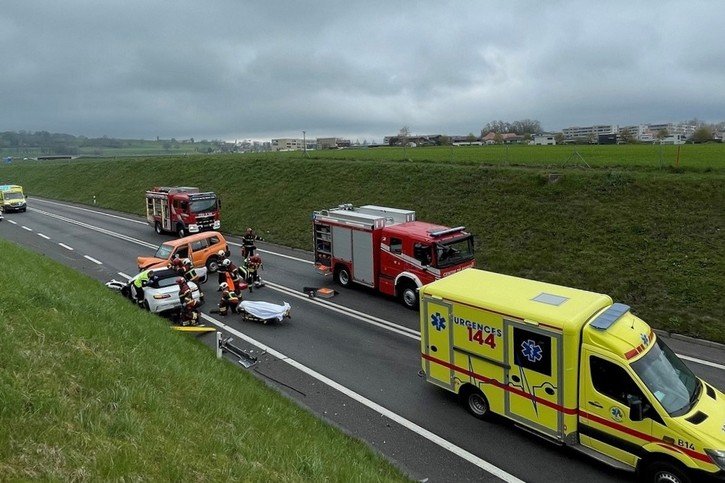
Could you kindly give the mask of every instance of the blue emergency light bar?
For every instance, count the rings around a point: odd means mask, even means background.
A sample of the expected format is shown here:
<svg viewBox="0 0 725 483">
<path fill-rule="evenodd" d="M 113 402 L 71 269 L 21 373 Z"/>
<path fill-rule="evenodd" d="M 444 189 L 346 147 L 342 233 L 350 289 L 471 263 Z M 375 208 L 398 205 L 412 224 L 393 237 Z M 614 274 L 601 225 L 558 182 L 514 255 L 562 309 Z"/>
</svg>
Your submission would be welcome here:
<svg viewBox="0 0 725 483">
<path fill-rule="evenodd" d="M 630 310 L 630 306 L 619 303 L 615 303 L 593 320 L 590 324 L 592 327 L 601 330 L 606 330 L 614 324 L 621 317 Z"/>
</svg>

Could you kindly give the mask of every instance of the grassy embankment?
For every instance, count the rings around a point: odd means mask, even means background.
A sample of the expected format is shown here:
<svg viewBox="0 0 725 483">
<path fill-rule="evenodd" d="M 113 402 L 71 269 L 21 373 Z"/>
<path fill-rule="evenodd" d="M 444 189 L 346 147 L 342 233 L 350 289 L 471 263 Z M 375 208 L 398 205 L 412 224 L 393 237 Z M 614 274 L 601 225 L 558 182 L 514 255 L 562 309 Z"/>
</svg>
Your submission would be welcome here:
<svg viewBox="0 0 725 483">
<path fill-rule="evenodd" d="M 343 203 L 369 203 L 416 209 L 420 219 L 451 225 L 465 224 L 476 236 L 479 268 L 606 293 L 629 305 L 655 327 L 725 343 L 725 299 L 725 254 L 723 236 L 725 205 L 725 180 L 724 161 L 707 160 L 702 166 L 678 170 L 556 168 L 563 177 L 556 183 L 547 183 L 545 161 L 538 167 L 492 167 L 465 161 L 449 163 L 443 157 L 415 162 L 342 159 L 301 159 L 300 154 L 282 153 L 277 156 L 248 155 L 207 157 L 14 165 L 3 167 L 0 177 L 22 184 L 32 194 L 87 203 L 96 195 L 100 206 L 141 214 L 144 210 L 143 191 L 154 185 L 194 185 L 217 191 L 224 201 L 223 230 L 237 233 L 252 225 L 269 241 L 310 250 L 310 211 Z M 399 156 L 403 150 L 389 150 L 392 157 Z M 338 151 L 345 158 L 353 151 Z"/>
<path fill-rule="evenodd" d="M 0 313 L 0 480 L 123 480 L 358 481 L 405 480 L 398 471 L 359 442 L 320 421 L 234 365 L 216 360 L 212 351 L 189 336 L 169 330 L 167 321 L 139 310 L 95 281 L 56 263 L 0 240 L 2 302 Z"/>
</svg>

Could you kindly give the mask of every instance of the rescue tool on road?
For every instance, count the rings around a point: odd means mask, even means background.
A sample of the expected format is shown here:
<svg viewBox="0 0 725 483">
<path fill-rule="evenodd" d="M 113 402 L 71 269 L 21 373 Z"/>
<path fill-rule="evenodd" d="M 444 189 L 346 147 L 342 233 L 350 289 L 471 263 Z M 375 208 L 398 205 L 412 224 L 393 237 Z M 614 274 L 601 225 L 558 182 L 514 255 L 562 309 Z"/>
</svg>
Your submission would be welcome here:
<svg viewBox="0 0 725 483">
<path fill-rule="evenodd" d="M 193 187 L 155 187 L 151 190 L 146 192 L 146 214 L 147 220 L 157 233 L 168 232 L 176 233 L 179 237 L 210 230 L 218 230 L 220 226 L 220 201 L 214 192 L 200 192 L 199 188 Z"/>
<path fill-rule="evenodd" d="M 376 289 L 385 294 L 398 297 L 406 307 L 413 309 L 418 308 L 418 289 L 423 285 L 475 265 L 473 239 L 463 226 L 453 228 L 417 221 L 414 211 L 370 205 L 354 207 L 348 203 L 331 209 L 312 212 L 315 267 L 324 274 L 332 273 L 340 285 L 348 286 L 353 282 Z"/>
<path fill-rule="evenodd" d="M 561 445 L 566 445 L 620 469 L 639 471 L 646 481 L 663 482 L 701 481 L 705 477 L 725 478 L 725 395 L 695 375 L 646 323 L 631 313 L 629 306 L 613 302 L 610 296 L 478 270 L 469 269 L 421 287 L 421 370 L 429 382 L 460 395 L 474 415 L 484 418 L 490 411 L 511 419 L 523 428 Z"/>
</svg>

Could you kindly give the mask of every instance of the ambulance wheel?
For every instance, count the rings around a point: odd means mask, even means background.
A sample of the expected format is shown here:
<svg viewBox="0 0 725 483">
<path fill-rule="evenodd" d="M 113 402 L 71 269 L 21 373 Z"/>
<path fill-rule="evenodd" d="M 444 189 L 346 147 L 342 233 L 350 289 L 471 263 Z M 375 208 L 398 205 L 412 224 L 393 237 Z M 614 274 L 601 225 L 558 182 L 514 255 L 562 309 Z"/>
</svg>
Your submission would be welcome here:
<svg viewBox="0 0 725 483">
<path fill-rule="evenodd" d="M 670 462 L 658 460 L 646 465 L 644 476 L 644 481 L 651 483 L 691 483 L 691 480 L 682 468 Z"/>
<path fill-rule="evenodd" d="M 350 286 L 351 278 L 349 270 L 346 266 L 342 265 L 337 269 L 336 274 L 336 279 L 339 284 L 344 287 Z"/>
<path fill-rule="evenodd" d="M 154 228 L 156 233 L 160 235 L 161 233 L 162 235 L 162 228 L 160 223 L 159 222 L 155 222 Z"/>
<path fill-rule="evenodd" d="M 405 307 L 409 309 L 414 310 L 418 308 L 418 295 L 417 288 L 413 283 L 408 282 L 399 289 L 400 300 Z"/>
<path fill-rule="evenodd" d="M 478 419 L 484 419 L 489 415 L 490 407 L 485 395 L 478 389 L 470 386 L 465 392 L 462 392 L 462 396 L 466 404 L 468 411 Z"/>
</svg>

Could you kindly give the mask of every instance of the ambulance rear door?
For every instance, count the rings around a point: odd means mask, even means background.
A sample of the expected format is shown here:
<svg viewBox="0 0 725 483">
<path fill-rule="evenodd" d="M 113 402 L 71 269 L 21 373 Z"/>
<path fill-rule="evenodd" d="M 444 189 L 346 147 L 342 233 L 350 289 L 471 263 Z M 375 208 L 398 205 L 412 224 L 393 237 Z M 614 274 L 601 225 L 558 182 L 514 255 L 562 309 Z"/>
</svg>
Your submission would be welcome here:
<svg viewBox="0 0 725 483">
<path fill-rule="evenodd" d="M 531 324 L 505 319 L 504 326 L 506 341 L 506 371 L 505 412 L 508 417 L 522 424 L 557 440 L 563 440 L 563 409 L 562 342 L 562 335 Z"/>
<path fill-rule="evenodd" d="M 454 390 L 454 372 L 452 362 L 453 329 L 452 324 L 452 305 L 437 298 L 425 297 L 421 315 L 422 321 L 422 351 L 425 362 L 424 367 L 427 381 L 450 390 Z"/>
</svg>

